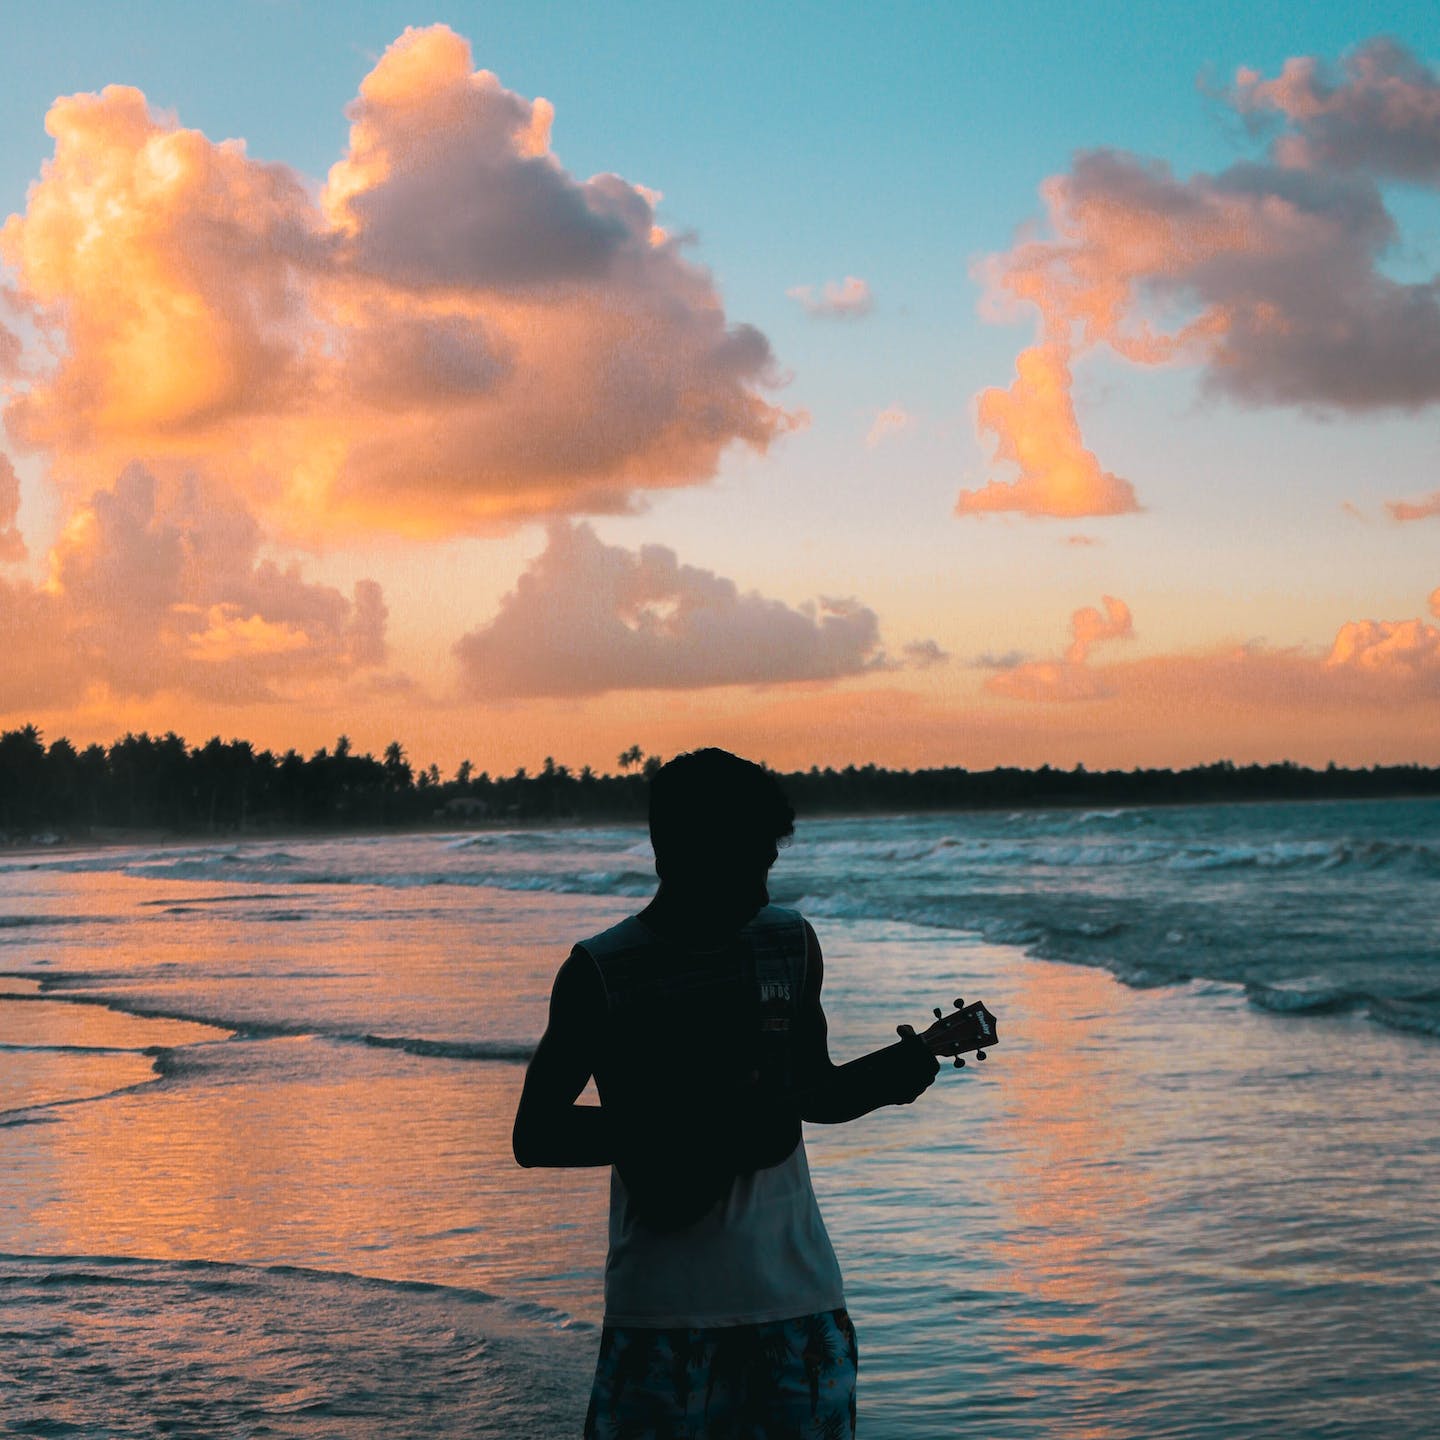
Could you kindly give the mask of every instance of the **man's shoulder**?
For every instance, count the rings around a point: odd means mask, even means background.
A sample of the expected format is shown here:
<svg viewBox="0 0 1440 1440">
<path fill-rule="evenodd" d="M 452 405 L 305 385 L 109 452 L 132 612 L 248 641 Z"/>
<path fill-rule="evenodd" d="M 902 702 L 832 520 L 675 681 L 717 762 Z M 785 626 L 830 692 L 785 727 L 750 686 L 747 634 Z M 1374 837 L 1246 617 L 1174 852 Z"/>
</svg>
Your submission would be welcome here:
<svg viewBox="0 0 1440 1440">
<path fill-rule="evenodd" d="M 771 904 L 767 904 L 758 911 L 745 928 L 748 931 L 783 932 L 793 935 L 798 934 L 803 936 L 807 927 L 807 922 L 798 910 Z"/>
<path fill-rule="evenodd" d="M 605 930 L 585 939 L 576 942 L 575 949 L 584 951 L 597 961 L 619 954 L 649 946 L 653 943 L 653 937 L 647 927 L 635 915 L 631 915 Z"/>
</svg>

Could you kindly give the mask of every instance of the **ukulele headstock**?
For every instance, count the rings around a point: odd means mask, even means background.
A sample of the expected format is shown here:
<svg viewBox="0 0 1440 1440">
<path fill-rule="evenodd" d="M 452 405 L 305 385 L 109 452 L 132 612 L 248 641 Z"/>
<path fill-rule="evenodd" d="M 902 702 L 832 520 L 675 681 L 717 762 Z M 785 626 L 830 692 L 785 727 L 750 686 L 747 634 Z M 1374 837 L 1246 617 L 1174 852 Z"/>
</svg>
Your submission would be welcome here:
<svg viewBox="0 0 1440 1440">
<path fill-rule="evenodd" d="M 981 1001 L 966 1005 L 960 997 L 954 1001 L 955 1010 L 945 1016 L 938 1006 L 934 1011 L 936 1020 L 920 1037 L 935 1056 L 954 1056 L 957 1069 L 964 1066 L 963 1054 L 974 1052 L 978 1060 L 984 1061 L 986 1048 L 998 1043 L 997 1019 Z"/>
</svg>

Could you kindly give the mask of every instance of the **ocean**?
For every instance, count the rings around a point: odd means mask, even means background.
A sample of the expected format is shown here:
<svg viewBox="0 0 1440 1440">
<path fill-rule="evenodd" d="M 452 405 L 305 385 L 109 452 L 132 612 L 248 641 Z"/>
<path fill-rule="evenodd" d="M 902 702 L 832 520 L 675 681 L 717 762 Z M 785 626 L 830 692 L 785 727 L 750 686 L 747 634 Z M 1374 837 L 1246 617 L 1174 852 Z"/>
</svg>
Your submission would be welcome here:
<svg viewBox="0 0 1440 1440">
<path fill-rule="evenodd" d="M 1440 800 L 1030 811 L 804 820 L 772 873 L 772 898 L 811 917 L 826 953 L 826 1006 L 835 1061 L 881 1046 L 957 997 L 986 1000 L 1002 1039 L 985 1063 L 944 1070 L 921 1100 L 841 1127 L 807 1126 L 809 1158 L 859 1334 L 861 1434 L 873 1438 L 1433 1437 L 1440 1408 Z M 600 1331 L 607 1175 L 599 1170 L 521 1171 L 510 1157 L 510 1129 L 525 1062 L 543 1025 L 550 982 L 571 943 L 638 909 L 654 886 L 644 831 L 615 826 L 0 853 L 0 1434 L 31 1437 L 576 1437 Z"/>
</svg>

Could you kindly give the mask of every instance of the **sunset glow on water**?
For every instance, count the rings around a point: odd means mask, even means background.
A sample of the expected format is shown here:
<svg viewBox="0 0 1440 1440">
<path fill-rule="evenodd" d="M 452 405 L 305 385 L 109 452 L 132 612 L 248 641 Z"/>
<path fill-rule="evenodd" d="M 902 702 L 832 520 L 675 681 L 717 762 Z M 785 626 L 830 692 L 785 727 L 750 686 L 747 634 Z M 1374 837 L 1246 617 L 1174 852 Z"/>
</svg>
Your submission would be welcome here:
<svg viewBox="0 0 1440 1440">
<path fill-rule="evenodd" d="M 598 1340 L 607 1173 L 518 1169 L 509 1149 L 523 1061 L 543 1025 L 549 983 L 570 942 L 634 908 L 648 850 L 642 831 L 599 829 L 113 850 L 5 863 L 0 1040 L 6 1068 L 0 1234 L 7 1330 L 24 1334 L 23 1361 L 6 1382 L 11 1412 L 155 1433 L 202 1396 L 212 1434 L 246 1422 L 286 1435 L 406 1433 L 421 1415 L 430 1434 L 574 1434 Z M 775 894 L 812 912 L 825 947 L 832 1056 L 863 1054 L 955 994 L 984 998 L 1002 1019 L 1002 1042 L 985 1064 L 944 1072 L 921 1104 L 806 1133 L 816 1184 L 862 1342 L 862 1416 L 876 1435 L 944 1434 L 959 1401 L 987 1434 L 1026 1436 L 1054 1427 L 1094 1436 L 1425 1433 L 1425 1396 L 1435 1397 L 1436 1254 L 1429 1216 L 1440 1194 L 1440 1163 L 1428 1101 L 1440 1072 L 1434 1038 L 1385 1025 L 1382 995 L 1321 998 L 1319 973 L 1280 989 L 1312 997 L 1317 1016 L 1282 1011 L 1253 984 L 1265 950 L 1225 956 L 1229 976 L 1129 989 L 1097 967 L 1043 961 L 933 916 L 920 927 L 885 918 L 885 905 L 921 905 L 939 865 L 982 906 L 978 854 L 993 867 L 1001 836 L 1052 879 L 1035 921 L 1068 904 L 1077 934 L 1117 862 L 1103 832 L 1152 816 L 1177 852 L 1226 839 L 1238 857 L 1267 844 L 1361 847 L 1366 824 L 1395 825 L 1386 807 L 1302 806 L 1084 817 L 1067 813 L 811 822 L 776 867 Z M 1195 874 L 1151 857 L 1130 860 L 1135 920 L 1182 900 Z M 1224 876 L 1232 922 L 1271 904 L 1274 869 L 1242 860 Z M 1392 905 L 1390 940 L 1376 934 L 1375 974 L 1428 962 L 1407 956 L 1404 906 Z M 1330 893 L 1334 874 L 1312 858 L 1285 874 L 1291 889 Z M 1407 816 L 1417 844 L 1440 841 L 1433 804 Z M 865 880 L 882 848 L 891 856 L 888 894 Z M 1325 1418 L 1343 1397 L 1344 1426 Z"/>
</svg>

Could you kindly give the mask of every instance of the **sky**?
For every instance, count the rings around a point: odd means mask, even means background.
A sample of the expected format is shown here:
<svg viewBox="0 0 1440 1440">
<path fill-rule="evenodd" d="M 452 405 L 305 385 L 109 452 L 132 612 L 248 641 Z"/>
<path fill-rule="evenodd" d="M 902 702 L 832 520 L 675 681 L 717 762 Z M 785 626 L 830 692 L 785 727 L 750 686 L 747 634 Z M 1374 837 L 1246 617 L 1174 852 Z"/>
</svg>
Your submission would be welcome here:
<svg viewBox="0 0 1440 1440">
<path fill-rule="evenodd" d="M 30 723 L 83 744 L 142 729 L 311 750 L 345 732 L 360 751 L 400 739 L 418 764 L 613 766 L 632 743 L 655 755 L 716 743 L 776 765 L 1186 765 L 1213 760 L 1440 764 L 1440 25 L 1430 4 L 1009 5 L 676 5 L 82 4 L 0 5 L 0 728 Z"/>
</svg>

